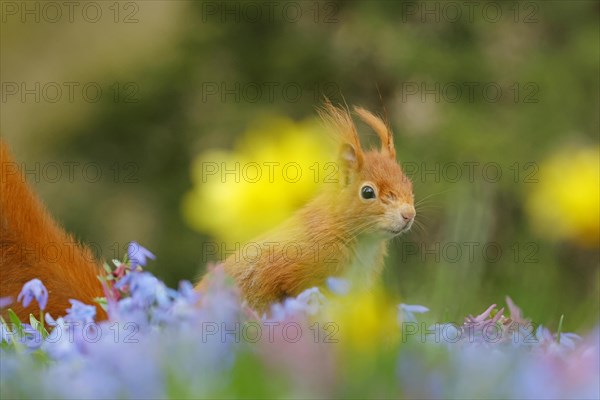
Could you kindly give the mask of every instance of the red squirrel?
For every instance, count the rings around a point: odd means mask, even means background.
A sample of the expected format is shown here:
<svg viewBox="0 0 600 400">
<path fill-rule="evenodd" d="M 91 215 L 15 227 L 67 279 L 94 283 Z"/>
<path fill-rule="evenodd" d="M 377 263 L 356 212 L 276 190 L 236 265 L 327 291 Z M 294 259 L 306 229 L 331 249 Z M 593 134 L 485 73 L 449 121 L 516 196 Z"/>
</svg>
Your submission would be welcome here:
<svg viewBox="0 0 600 400">
<path fill-rule="evenodd" d="M 355 107 L 356 114 L 377 133 L 382 143 L 381 150 L 363 151 L 357 131 L 349 112 L 327 102 L 319 114 L 335 129 L 339 149 L 340 177 L 338 185 L 325 185 L 322 192 L 281 225 L 253 241 L 256 253 L 233 254 L 223 262 L 225 271 L 233 277 L 250 306 L 260 311 L 266 311 L 269 305 L 313 286 L 323 286 L 329 276 L 344 276 L 361 285 L 367 285 L 379 275 L 382 270 L 387 240 L 410 229 L 415 217 L 412 185 L 397 162 L 392 132 L 382 120 L 364 109 Z M 95 305 L 94 298 L 104 295 L 98 276 L 104 272 L 88 248 L 79 244 L 57 224 L 29 186 L 10 155 L 6 144 L 0 140 L 0 159 L 1 169 L 0 194 L 0 297 L 11 296 L 15 300 L 24 283 L 35 278 L 40 279 L 50 292 L 46 311 L 54 316 L 63 315 L 71 298 Z M 35 302 L 26 309 L 14 301 L 11 307 L 22 320 L 28 320 L 28 315 L 37 311 Z M 200 292 L 205 286 L 209 273 L 195 286 Z M 106 319 L 106 313 L 97 305 L 97 320 Z M 44 253 L 46 249 L 56 245 L 57 251 L 50 257 Z"/>
<path fill-rule="evenodd" d="M 10 307 L 22 321 L 29 321 L 29 314 L 39 315 L 36 302 L 32 302 L 26 309 L 16 300 L 23 285 L 30 280 L 36 278 L 41 279 L 50 294 L 45 311 L 55 317 L 64 315 L 66 308 L 70 307 L 69 299 L 75 299 L 91 304 L 96 304 L 93 299 L 104 295 L 98 276 L 104 272 L 88 248 L 79 244 L 70 234 L 66 233 L 52 217 L 27 183 L 16 162 L 12 160 L 6 143 L 0 139 L 0 297 L 10 296 L 13 301 Z M 97 319 L 106 319 L 106 312 L 97 305 Z"/>
<path fill-rule="evenodd" d="M 224 262 L 224 270 L 233 277 L 251 307 L 265 312 L 270 304 L 298 294 L 309 287 L 324 286 L 327 278 L 339 276 L 348 278 L 350 282 L 364 287 L 368 286 L 381 274 L 388 240 L 397 235 L 410 229 L 416 215 L 412 183 L 403 173 L 397 161 L 392 132 L 381 119 L 362 108 L 354 108 L 358 117 L 376 132 L 382 144 L 380 150 L 363 151 L 357 131 L 349 112 L 326 102 L 320 113 L 323 119 L 334 129 L 339 150 L 339 181 L 337 185 L 323 185 L 323 191 L 281 225 L 245 245 L 245 251 L 232 254 Z M 205 285 L 209 274 L 195 287 L 200 291 Z"/>
</svg>

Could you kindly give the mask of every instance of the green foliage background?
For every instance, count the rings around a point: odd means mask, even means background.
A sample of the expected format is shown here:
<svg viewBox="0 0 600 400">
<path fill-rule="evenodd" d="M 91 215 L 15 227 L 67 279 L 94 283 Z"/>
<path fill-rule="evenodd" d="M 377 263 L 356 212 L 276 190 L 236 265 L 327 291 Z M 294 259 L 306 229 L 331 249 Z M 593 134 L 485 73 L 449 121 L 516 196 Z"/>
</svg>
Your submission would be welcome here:
<svg viewBox="0 0 600 400">
<path fill-rule="evenodd" d="M 91 242 L 104 258 L 120 257 L 130 239 L 151 248 L 169 269 L 151 271 L 172 285 L 181 279 L 194 279 L 203 269 L 201 243 L 211 237 L 190 229 L 182 219 L 180 205 L 183 194 L 191 187 L 189 167 L 196 154 L 210 147 L 227 147 L 259 116 L 278 114 L 300 119 L 312 116 L 323 95 L 387 114 L 396 133 L 399 159 L 407 163 L 426 163 L 428 167 L 451 162 L 498 162 L 505 175 L 498 183 L 488 183 L 479 176 L 472 182 L 414 178 L 416 199 L 432 195 L 420 215 L 426 228 L 392 243 L 384 279 L 390 290 L 400 293 L 407 302 L 427 305 L 452 319 L 482 309 L 510 294 L 535 320 L 557 324 L 561 314 L 566 314 L 564 331 L 587 328 L 597 323 L 599 276 L 598 248 L 548 241 L 532 233 L 522 205 L 532 183 L 514 182 L 510 168 L 515 163 L 540 162 L 549 154 L 568 145 L 597 146 L 599 127 L 599 2 L 593 1 L 502 2 L 503 17 L 494 24 L 481 17 L 482 2 L 471 21 L 465 16 L 455 23 L 407 13 L 407 5 L 425 7 L 425 3 L 393 1 L 298 2 L 307 16 L 293 23 L 278 14 L 256 22 L 206 13 L 217 2 L 138 2 L 137 24 L 122 24 L 105 18 L 99 23 L 25 23 L 13 18 L 2 24 L 2 82 L 98 82 L 107 90 L 99 103 L 61 101 L 57 103 L 25 101 L 12 97 L 2 101 L 2 136 L 10 143 L 17 158 L 30 167 L 37 162 L 58 161 L 94 162 L 100 165 L 105 176 L 95 184 L 82 179 L 32 182 L 54 215 L 85 242 Z M 496 242 L 505 254 L 494 264 L 478 256 L 474 262 L 451 262 L 405 255 L 403 240 L 427 246 L 452 242 Z M 435 101 L 434 97 L 406 96 L 406 82 L 450 83 L 497 82 L 504 89 L 501 100 L 490 103 L 477 94 L 473 101 Z M 276 88 L 272 100 L 264 94 L 255 103 L 244 97 L 208 95 L 205 85 L 265 84 L 299 84 L 303 89 L 298 101 L 290 101 Z M 512 245 L 533 242 L 537 247 L 534 263 L 524 262 L 525 251 L 513 260 Z M 121 85 L 134 82 L 136 103 L 125 103 L 130 93 Z M 508 87 L 519 81 L 521 97 L 516 101 Z M 108 88 L 115 82 L 121 83 L 118 100 Z M 245 2 L 228 2 L 231 7 L 244 7 Z M 539 102 L 524 103 L 527 94 Z M 527 82 L 539 89 L 533 95 Z"/>
</svg>

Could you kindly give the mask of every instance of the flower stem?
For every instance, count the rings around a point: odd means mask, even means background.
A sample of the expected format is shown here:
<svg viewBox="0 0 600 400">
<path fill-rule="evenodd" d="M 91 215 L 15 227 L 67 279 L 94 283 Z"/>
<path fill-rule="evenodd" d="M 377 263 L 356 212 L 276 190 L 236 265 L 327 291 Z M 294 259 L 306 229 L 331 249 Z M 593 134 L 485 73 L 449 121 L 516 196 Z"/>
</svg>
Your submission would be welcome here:
<svg viewBox="0 0 600 400">
<path fill-rule="evenodd" d="M 560 344 L 560 341 L 562 328 L 564 316 L 564 314 L 562 314 L 560 319 L 559 322 L 557 334 L 557 343 Z"/>
</svg>

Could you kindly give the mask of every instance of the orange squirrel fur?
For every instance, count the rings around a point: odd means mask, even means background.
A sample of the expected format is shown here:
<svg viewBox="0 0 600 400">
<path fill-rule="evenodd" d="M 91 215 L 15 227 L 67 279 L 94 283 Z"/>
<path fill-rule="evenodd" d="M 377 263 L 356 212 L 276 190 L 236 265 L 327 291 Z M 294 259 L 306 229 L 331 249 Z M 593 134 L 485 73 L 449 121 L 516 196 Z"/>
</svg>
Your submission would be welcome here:
<svg viewBox="0 0 600 400">
<path fill-rule="evenodd" d="M 340 184 L 326 189 L 283 224 L 252 242 L 257 250 L 256 254 L 234 254 L 224 261 L 224 270 L 235 279 L 248 303 L 257 310 L 264 310 L 272 303 L 297 294 L 311 286 L 323 286 L 327 276 L 347 276 L 365 286 L 379 275 L 382 269 L 388 240 L 410 228 L 415 216 L 412 185 L 403 173 L 397 161 L 392 132 L 381 119 L 361 108 L 354 108 L 357 115 L 377 133 L 382 143 L 381 151 L 363 151 L 356 128 L 349 113 L 327 102 L 320 115 L 335 128 L 340 149 Z M 11 158 L 6 144 L 0 140 L 0 297 L 10 296 L 15 300 L 24 283 L 34 278 L 40 279 L 50 292 L 46 311 L 54 316 L 63 315 L 71 297 L 92 305 L 94 297 L 103 296 L 102 286 L 96 277 L 103 272 L 88 248 L 80 245 L 55 222 L 26 182 L 16 164 Z M 11 307 L 22 320 L 28 320 L 29 312 L 37 316 L 38 309 L 35 301 L 25 310 L 16 300 Z M 206 286 L 209 274 L 195 288 L 200 291 Z M 106 313 L 97 305 L 98 319 L 106 319 Z M 45 254 L 46 249 L 55 246 L 58 250 L 51 256 Z"/>
<path fill-rule="evenodd" d="M 36 195 L 27 184 L 17 164 L 12 160 L 5 142 L 0 139 L 0 165 L 1 169 L 0 190 L 0 297 L 10 296 L 13 300 L 11 307 L 22 321 L 29 321 L 29 313 L 39 316 L 38 304 L 34 301 L 26 308 L 16 301 L 22 286 L 28 281 L 35 278 L 40 279 L 49 291 L 48 303 L 45 311 L 55 317 L 64 315 L 66 309 L 70 307 L 69 299 L 76 299 L 89 304 L 95 304 L 94 298 L 104 295 L 101 284 L 97 277 L 103 271 L 89 249 L 77 243 L 73 237 L 64 231 L 50 215 Z M 106 313 L 97 305 L 97 316 L 99 320 L 106 318 Z"/>
<path fill-rule="evenodd" d="M 341 174 L 338 185 L 329 185 L 316 197 L 280 226 L 243 246 L 246 251 L 230 255 L 224 262 L 224 270 L 233 277 L 251 307 L 264 312 L 270 304 L 298 294 L 309 287 L 324 286 L 326 279 L 331 276 L 348 277 L 351 283 L 366 287 L 380 275 L 386 253 L 386 244 L 389 239 L 410 229 L 415 217 L 414 198 L 411 182 L 403 173 L 397 161 L 392 132 L 382 120 L 364 109 L 355 107 L 356 114 L 377 133 L 382 144 L 381 150 L 363 151 L 356 128 L 349 113 L 327 102 L 319 114 L 334 128 L 340 151 L 339 167 Z M 210 272 L 195 288 L 201 292 L 206 285 Z"/>
</svg>

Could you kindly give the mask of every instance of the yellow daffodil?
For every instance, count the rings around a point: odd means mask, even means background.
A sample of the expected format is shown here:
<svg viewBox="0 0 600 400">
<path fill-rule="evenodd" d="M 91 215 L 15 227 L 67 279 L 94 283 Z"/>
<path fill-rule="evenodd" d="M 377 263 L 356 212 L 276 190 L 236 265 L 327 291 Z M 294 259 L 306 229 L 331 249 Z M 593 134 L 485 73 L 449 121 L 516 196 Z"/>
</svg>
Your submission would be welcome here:
<svg viewBox="0 0 600 400">
<path fill-rule="evenodd" d="M 332 156 L 328 139 L 321 124 L 316 120 L 297 122 L 282 118 L 271 118 L 245 133 L 230 151 L 212 149 L 198 156 L 193 165 L 191 171 L 194 187 L 183 199 L 183 212 L 185 220 L 196 230 L 209 234 L 233 248 L 234 244 L 248 240 L 280 223 L 311 198 L 323 180 Z"/>
<path fill-rule="evenodd" d="M 397 302 L 392 301 L 381 287 L 376 287 L 370 290 L 364 290 L 341 297 L 332 299 L 325 309 L 326 319 L 332 322 L 338 330 L 337 338 L 341 348 L 357 353 L 363 356 L 373 355 L 378 351 L 390 347 L 400 339 L 400 332 L 398 321 Z"/>
<path fill-rule="evenodd" d="M 552 156 L 539 166 L 539 182 L 534 184 L 527 200 L 526 206 L 533 226 L 540 236 L 555 240 L 569 240 L 585 246 L 598 246 L 600 237 L 600 163 L 599 148 L 586 148 L 565 150 Z"/>
</svg>

